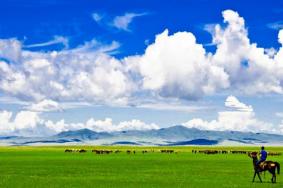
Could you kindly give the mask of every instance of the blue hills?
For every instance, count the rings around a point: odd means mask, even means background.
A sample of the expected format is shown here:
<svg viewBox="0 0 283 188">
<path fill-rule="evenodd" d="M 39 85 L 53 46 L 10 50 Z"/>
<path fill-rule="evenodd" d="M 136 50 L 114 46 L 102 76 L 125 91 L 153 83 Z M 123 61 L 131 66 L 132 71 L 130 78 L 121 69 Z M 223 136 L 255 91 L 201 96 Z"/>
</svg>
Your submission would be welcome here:
<svg viewBox="0 0 283 188">
<path fill-rule="evenodd" d="M 87 129 L 79 129 L 81 130 L 71 131 L 65 131 L 60 133 L 55 136 L 55 138 L 57 137 L 62 139 L 62 138 L 66 139 L 70 139 L 87 140 L 95 140 L 103 138 L 111 137 L 112 135 L 110 133 L 102 132 L 97 132 Z"/>
<path fill-rule="evenodd" d="M 149 130 L 141 131 L 137 130 L 113 132 L 98 132 L 87 129 L 74 130 L 70 131 L 65 131 L 55 135 L 47 137 L 28 137 L 6 136 L 0 136 L 0 143 L 3 145 L 34 145 L 73 144 L 83 144 L 106 145 L 153 145 L 160 146 L 158 145 L 166 146 L 189 145 L 256 145 L 260 144 L 269 145 L 274 145 L 283 144 L 283 135 L 281 135 L 262 133 L 243 132 L 235 131 L 215 131 L 201 130 L 194 128 L 189 128 L 179 125 L 153 130 Z"/>
</svg>

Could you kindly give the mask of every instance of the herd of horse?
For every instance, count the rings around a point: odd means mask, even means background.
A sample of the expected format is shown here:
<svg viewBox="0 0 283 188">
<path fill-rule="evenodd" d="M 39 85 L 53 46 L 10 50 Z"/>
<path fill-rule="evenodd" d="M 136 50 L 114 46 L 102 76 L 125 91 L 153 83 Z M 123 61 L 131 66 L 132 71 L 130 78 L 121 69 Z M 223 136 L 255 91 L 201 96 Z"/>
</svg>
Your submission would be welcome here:
<svg viewBox="0 0 283 188">
<path fill-rule="evenodd" d="M 252 152 L 253 151 L 237 150 L 211 150 L 205 149 L 207 150 L 192 150 L 192 153 L 197 154 L 195 153 L 211 154 L 248 154 Z M 269 152 L 268 155 L 271 156 L 278 156 L 282 154 L 279 152 Z"/>
<path fill-rule="evenodd" d="M 254 173 L 252 181 L 253 183 L 255 180 L 255 178 L 257 175 L 261 183 L 262 181 L 260 173 L 267 171 L 271 173 L 272 176 L 271 181 L 272 183 L 276 183 L 276 170 L 278 175 L 280 172 L 280 165 L 278 162 L 274 161 L 265 161 L 260 163 L 259 165 L 257 164 L 258 160 L 258 152 L 251 151 L 237 150 L 229 150 L 231 151 L 225 150 L 210 150 L 206 149 L 204 150 L 192 150 L 192 153 L 195 154 L 199 153 L 202 154 L 247 154 L 253 161 Z M 97 149 L 93 149 L 90 151 L 96 154 L 104 154 L 119 153 L 124 152 L 128 154 L 135 154 L 138 152 L 135 150 L 117 150 L 119 149 L 113 150 Z M 170 154 L 175 153 L 177 154 L 178 152 L 171 149 L 162 149 L 157 151 L 152 149 L 148 150 L 142 150 L 140 151 L 142 154 L 158 152 L 162 153 L 166 153 Z M 73 152 L 84 153 L 88 151 L 89 150 L 83 149 L 65 149 L 65 152 Z M 278 156 L 282 154 L 278 152 L 277 152 L 269 152 L 268 155 L 271 156 Z"/>
<path fill-rule="evenodd" d="M 117 153 L 115 154 L 123 152 L 122 150 L 106 150 L 102 149 L 104 150 L 98 149 L 93 149 L 90 151 L 96 154 L 106 154 Z M 84 153 L 88 151 L 85 149 L 65 149 L 65 152 L 69 152 L 67 153 L 73 152 Z M 167 153 L 171 154 L 172 153 L 176 153 L 176 154 L 178 153 L 171 149 L 162 149 L 158 151 L 161 153 Z M 155 150 L 151 149 L 149 150 L 141 150 L 140 152 L 143 154 L 148 153 L 152 153 L 156 152 Z M 126 150 L 124 151 L 128 154 L 135 154 L 138 152 L 135 150 Z"/>
<path fill-rule="evenodd" d="M 88 151 L 84 149 L 83 149 L 65 149 L 65 152 L 75 152 L 84 153 Z"/>
</svg>

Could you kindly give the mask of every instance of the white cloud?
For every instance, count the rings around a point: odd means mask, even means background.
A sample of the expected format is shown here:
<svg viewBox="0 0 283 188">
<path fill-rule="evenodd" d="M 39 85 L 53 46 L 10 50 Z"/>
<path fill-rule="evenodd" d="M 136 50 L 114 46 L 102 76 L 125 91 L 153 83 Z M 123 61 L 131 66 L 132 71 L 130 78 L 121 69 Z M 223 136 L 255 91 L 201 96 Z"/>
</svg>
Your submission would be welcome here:
<svg viewBox="0 0 283 188">
<path fill-rule="evenodd" d="M 123 104 L 127 103 L 127 97 L 131 95 L 132 85 L 131 79 L 127 75 L 121 62 L 117 59 L 107 54 L 114 50 L 117 45 L 115 42 L 108 46 L 99 43 L 93 40 L 83 45 L 71 50 L 64 50 L 57 52 L 33 52 L 17 48 L 21 45 L 15 45 L 16 50 L 9 50 L 18 52 L 17 58 L 12 59 L 17 60 L 16 64 L 9 64 L 5 62 L 0 62 L 0 90 L 9 96 L 14 96 L 24 100 L 29 100 L 40 101 L 46 99 L 68 101 L 90 101 L 94 103 Z M 12 41 L 6 41 L 5 49 L 9 49 L 14 46 L 6 47 Z M 21 42 L 12 42 L 17 44 Z"/>
<path fill-rule="evenodd" d="M 270 58 L 274 58 L 275 54 L 276 56 L 277 50 L 275 48 L 271 47 L 271 48 L 264 49 L 264 51 L 269 57 Z"/>
<path fill-rule="evenodd" d="M 8 128 L 8 123 L 9 123 L 12 116 L 12 112 L 4 111 L 3 110 L 0 114 L 0 120 L 1 128 L 3 126 L 7 126 Z"/>
<path fill-rule="evenodd" d="M 81 123 L 65 123 L 65 120 L 61 120 L 57 122 L 47 121 L 45 123 L 46 127 L 50 129 L 55 131 L 57 133 L 64 131 L 73 130 L 83 129 L 85 128 L 98 132 L 110 132 L 117 131 L 136 130 L 146 130 L 157 129 L 160 127 L 159 126 L 153 123 L 147 124 L 146 123 L 139 120 L 134 119 L 129 121 L 124 121 L 117 123 L 119 124 L 114 124 L 111 118 L 106 118 L 103 120 L 96 120 L 92 118 L 91 118 L 86 121 L 87 122 Z"/>
<path fill-rule="evenodd" d="M 205 24 L 203 27 L 204 30 L 210 33 L 213 33 L 215 29 L 215 26 L 218 24 L 214 23 L 209 23 L 211 24 Z"/>
<path fill-rule="evenodd" d="M 282 118 L 283 118 L 283 112 L 279 112 L 275 113 L 276 116 Z"/>
<path fill-rule="evenodd" d="M 156 96 L 181 98 L 192 100 L 202 97 L 204 95 L 210 95 L 216 92 L 220 92 L 224 90 L 228 90 L 233 93 L 237 93 L 249 95 L 271 93 L 276 93 L 283 94 L 283 50 L 282 46 L 277 52 L 274 48 L 270 49 L 259 48 L 256 43 L 251 43 L 248 37 L 248 33 L 245 27 L 245 21 L 237 12 L 230 10 L 226 10 L 222 12 L 225 25 L 223 28 L 218 24 L 209 26 L 213 39 L 212 44 L 216 45 L 216 51 L 214 54 L 206 52 L 202 45 L 197 43 L 194 35 L 189 32 L 179 32 L 169 35 L 167 30 L 156 36 L 155 42 L 147 47 L 145 53 L 140 56 L 132 56 L 125 59 L 129 66 L 129 70 L 140 74 L 142 88 L 147 91 Z M 280 44 L 282 37 L 283 29 L 278 36 Z"/>
<path fill-rule="evenodd" d="M 20 111 L 16 116 L 13 123 L 16 129 L 30 128 L 34 128 L 38 125 L 37 124 L 41 122 L 41 121 L 37 113 L 29 111 Z"/>
<path fill-rule="evenodd" d="M 207 121 L 199 118 L 193 119 L 187 122 L 183 123 L 184 126 L 191 128 L 196 128 L 206 130 L 211 130 L 222 131 L 226 130 L 239 131 L 262 132 L 276 132 L 277 130 L 274 125 L 269 123 L 258 120 L 256 117 L 252 107 L 240 102 L 237 98 L 233 96 L 228 96 L 225 102 L 225 106 L 231 109 L 227 111 L 218 112 L 218 116 L 216 120 Z"/>
<path fill-rule="evenodd" d="M 134 119 L 129 121 L 124 121 L 114 124 L 111 118 L 107 118 L 103 120 L 96 120 L 92 118 L 88 119 L 86 122 L 78 123 L 66 123 L 64 119 L 56 122 L 49 120 L 42 119 L 40 116 L 40 113 L 31 111 L 21 111 L 16 114 L 13 119 L 13 113 L 8 111 L 0 111 L 0 135 L 9 135 L 32 136 L 44 136 L 51 135 L 59 133 L 63 131 L 84 129 L 85 128 L 95 131 L 100 132 L 111 132 L 115 131 L 138 130 L 144 130 L 157 129 L 160 127 L 153 123 L 148 124 L 142 121 Z"/>
<path fill-rule="evenodd" d="M 277 21 L 279 22 L 275 22 L 267 24 L 267 27 L 271 29 L 278 30 L 283 29 L 283 22 L 281 21 Z"/>
<path fill-rule="evenodd" d="M 279 43 L 283 44 L 283 30 L 280 30 L 278 35 L 278 39 Z"/>
<path fill-rule="evenodd" d="M 58 102 L 53 100 L 47 99 L 37 102 L 29 102 L 13 101 L 9 101 L 12 99 L 5 99 L 4 97 L 3 102 L 3 103 L 8 104 L 17 104 L 23 106 L 22 109 L 25 110 L 35 112 L 55 112 L 53 111 L 61 112 L 65 110 L 71 109 L 82 108 L 98 106 L 101 106 L 86 102 Z M 1 99 L 0 97 L 0 102 L 2 102 Z"/>
<path fill-rule="evenodd" d="M 278 41 L 282 46 L 278 49 L 273 48 L 265 49 L 250 41 L 244 19 L 236 11 L 226 10 L 222 12 L 224 25 L 217 24 L 207 25 L 206 29 L 212 33 L 213 39 L 212 43 L 216 48 L 216 53 L 208 53 L 192 33 L 184 31 L 171 34 L 167 30 L 157 35 L 155 41 L 147 46 L 144 54 L 126 57 L 121 60 L 110 55 L 117 52 L 119 45 L 116 41 L 108 45 L 102 44 L 95 40 L 89 41 L 72 49 L 64 49 L 60 51 L 45 52 L 39 51 L 35 52 L 27 49 L 29 47 L 37 47 L 61 43 L 67 45 L 67 39 L 63 37 L 58 37 L 44 43 L 25 46 L 18 40 L 14 38 L 8 39 L 0 39 L 0 85 L 1 97 L 15 98 L 25 101 L 35 102 L 26 108 L 30 110 L 15 115 L 16 118 L 12 119 L 12 113 L 5 111 L 0 113 L 1 129 L 12 130 L 24 127 L 45 126 L 36 112 L 55 110 L 63 103 L 67 106 L 77 106 L 77 104 L 128 105 L 135 99 L 139 97 L 138 106 L 149 108 L 190 111 L 190 107 L 176 106 L 164 104 L 152 105 L 142 102 L 149 98 L 164 99 L 168 98 L 194 100 L 206 95 L 211 95 L 218 92 L 227 91 L 244 95 L 255 95 L 269 93 L 283 94 L 283 29 L 278 32 Z M 259 121 L 255 116 L 252 106 L 242 103 L 235 97 L 229 96 L 224 104 L 229 110 L 218 113 L 218 119 L 210 121 L 196 119 L 186 122 L 186 126 L 197 126 L 214 130 L 224 130 L 228 129 L 241 130 L 265 130 L 267 123 Z M 146 14 L 126 13 L 125 15 L 116 17 L 111 25 L 123 30 L 129 31 L 129 25 L 135 17 Z M 87 123 L 70 124 L 63 121 L 56 122 L 49 121 L 49 125 L 55 130 L 62 130 L 66 128 L 84 127 Z M 100 125 L 114 125 L 110 119 L 104 120 L 91 120 L 87 125 L 103 129 Z M 93 19 L 98 22 L 102 20 L 102 15 L 93 13 Z M 118 127 L 127 127 L 128 123 L 116 124 L 114 130 Z M 142 127 L 143 123 L 136 121 L 131 123 Z M 23 121 L 25 125 L 18 125 L 18 121 Z M 30 117 L 30 121 L 23 118 Z"/>
<path fill-rule="evenodd" d="M 145 102 L 141 104 L 137 105 L 134 106 L 137 108 L 152 109 L 156 110 L 169 111 L 174 111 L 185 112 L 189 113 L 194 112 L 211 109 L 212 107 L 205 106 L 201 105 L 196 105 L 177 103 L 171 103 L 167 101 L 168 102 L 159 102 L 147 103 Z"/>
<path fill-rule="evenodd" d="M 142 16 L 147 14 L 145 13 L 125 13 L 124 15 L 120 16 L 116 16 L 113 20 L 113 21 L 112 25 L 117 28 L 117 29 L 126 31 L 130 31 L 129 26 L 131 22 L 132 22 L 135 17 L 137 17 Z"/>
<path fill-rule="evenodd" d="M 101 132 L 102 131 L 110 132 L 114 131 L 133 130 L 143 130 L 158 129 L 159 127 L 159 126 L 153 123 L 149 124 L 147 124 L 139 120 L 134 119 L 130 121 L 123 121 L 115 125 L 113 123 L 111 118 L 107 118 L 104 120 L 95 120 L 92 118 L 85 123 L 85 124 L 87 128 Z"/>
<path fill-rule="evenodd" d="M 103 18 L 103 16 L 101 14 L 97 13 L 93 13 L 92 15 L 92 19 L 93 18 L 95 22 L 100 23 Z"/>
<path fill-rule="evenodd" d="M 147 47 L 144 55 L 140 57 L 137 68 L 143 78 L 143 88 L 147 90 L 151 90 L 155 91 L 162 96 L 169 97 L 177 97 L 191 99 L 195 99 L 200 97 L 204 94 L 211 94 L 216 90 L 226 88 L 229 86 L 228 75 L 224 72 L 222 68 L 210 64 L 205 52 L 205 50 L 201 44 L 197 44 L 195 36 L 191 33 L 187 32 L 179 32 L 170 36 L 167 29 L 164 32 L 156 36 L 155 42 Z"/>
<path fill-rule="evenodd" d="M 0 133 L 3 135 L 11 134 L 16 134 L 18 131 L 23 130 L 32 130 L 37 129 L 38 125 L 42 124 L 43 122 L 43 120 L 39 117 L 38 113 L 29 111 L 21 111 L 16 114 L 14 118 L 12 118 L 13 114 L 12 112 L 6 111 L 1 111 L 0 114 Z M 37 135 L 32 135 L 32 134 L 30 135 L 35 136 Z"/>
<path fill-rule="evenodd" d="M 45 122 L 46 127 L 47 127 L 52 130 L 53 130 L 57 133 L 64 131 L 73 130 L 83 129 L 85 128 L 98 132 L 110 132 L 117 131 L 136 130 L 146 130 L 157 129 L 160 127 L 159 126 L 153 123 L 147 124 L 146 123 L 139 120 L 134 119 L 130 121 L 123 121 L 117 124 L 114 124 L 111 118 L 106 118 L 103 120 L 96 120 L 92 118 L 91 118 L 86 121 L 87 122 L 81 123 L 66 123 L 65 120 L 61 120 L 56 122 L 48 121 Z"/>
<path fill-rule="evenodd" d="M 213 41 L 217 48 L 211 59 L 212 64 L 223 67 L 225 72 L 229 75 L 230 89 L 236 91 L 247 94 L 270 93 L 283 93 L 282 82 L 283 77 L 282 70 L 282 57 L 279 58 L 280 50 L 273 58 L 266 54 L 264 49 L 257 47 L 257 44 L 251 43 L 248 37 L 248 33 L 246 29 L 244 20 L 237 12 L 230 10 L 223 11 L 224 22 L 228 25 L 222 29 L 220 25 L 216 25 L 213 35 Z"/>
<path fill-rule="evenodd" d="M 0 40 L 0 90 L 5 96 L 16 97 L 22 100 L 27 100 L 39 102 L 45 99 L 56 101 L 87 102 L 94 104 L 127 105 L 134 95 L 139 94 L 144 98 L 151 97 L 158 97 L 194 100 L 206 95 L 210 95 L 227 90 L 233 94 L 237 93 L 249 95 L 272 93 L 283 94 L 283 46 L 279 50 L 259 48 L 256 43 L 251 43 L 245 25 L 245 21 L 236 11 L 226 10 L 222 13 L 225 26 L 215 25 L 210 25 L 213 39 L 212 43 L 217 47 L 214 54 L 206 51 L 202 44 L 197 43 L 196 37 L 191 32 L 177 32 L 170 35 L 168 29 L 157 35 L 155 41 L 146 47 L 145 54 L 126 57 L 122 60 L 116 58 L 110 55 L 116 52 L 119 45 L 116 41 L 109 45 L 102 44 L 95 40 L 89 41 L 73 49 L 49 52 L 35 52 L 22 48 L 22 43 L 16 39 L 10 39 Z M 127 29 L 133 18 L 144 14 L 129 13 L 116 18 L 115 24 L 122 29 Z M 283 45 L 283 29 L 278 33 L 278 41 Z M 99 20 L 99 14 L 94 15 L 94 19 Z"/>
<path fill-rule="evenodd" d="M 127 12 L 122 15 L 118 16 L 112 17 L 106 14 L 102 14 L 95 12 L 93 14 L 92 12 L 92 17 L 95 22 L 100 25 L 112 29 L 114 28 L 120 30 L 129 32 L 131 31 L 129 27 L 130 25 L 136 17 L 147 15 L 149 13 L 143 12 L 145 13 L 141 13 Z"/>
<path fill-rule="evenodd" d="M 252 112 L 253 110 L 252 106 L 249 105 L 249 106 L 241 102 L 234 96 L 230 95 L 231 96 L 228 96 L 225 102 L 225 106 L 234 110 L 241 111 L 243 111 Z"/>
<path fill-rule="evenodd" d="M 25 101 L 23 101 L 17 98 L 8 96 L 2 96 L 4 97 L 0 97 L 0 103 L 5 104 L 11 104 L 20 105 L 22 106 L 29 105 L 29 103 Z"/>
<path fill-rule="evenodd" d="M 28 109 L 28 110 L 37 112 L 41 112 L 56 111 L 61 111 L 62 109 L 59 104 L 55 101 L 47 99 L 45 99 L 37 103 L 33 104 L 32 104 L 26 108 Z"/>
<path fill-rule="evenodd" d="M 3 58 L 10 61 L 17 62 L 20 60 L 21 56 L 21 51 L 22 45 L 20 41 L 19 42 L 16 38 L 12 38 L 10 39 L 0 39 L 0 58 Z"/>
<path fill-rule="evenodd" d="M 35 44 L 23 45 L 24 48 L 28 48 L 43 47 L 57 44 L 61 44 L 66 48 L 70 47 L 69 46 L 69 42 L 68 38 L 61 36 L 54 36 L 54 39 L 51 40 L 46 42 L 40 43 Z"/>
</svg>

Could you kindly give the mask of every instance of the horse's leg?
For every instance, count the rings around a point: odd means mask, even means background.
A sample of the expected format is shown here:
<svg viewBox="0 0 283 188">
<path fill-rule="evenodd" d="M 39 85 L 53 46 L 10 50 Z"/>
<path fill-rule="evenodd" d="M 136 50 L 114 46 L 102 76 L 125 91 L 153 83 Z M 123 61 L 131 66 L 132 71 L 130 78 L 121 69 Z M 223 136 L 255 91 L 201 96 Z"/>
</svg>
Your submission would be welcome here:
<svg viewBox="0 0 283 188">
<path fill-rule="evenodd" d="M 275 175 L 276 177 L 275 173 L 275 169 L 273 167 L 272 169 L 268 169 L 268 170 L 272 175 L 271 182 L 274 183 L 275 183 L 276 179 L 275 181 L 276 178 Z"/>
<path fill-rule="evenodd" d="M 273 179 L 272 183 L 276 183 L 276 176 L 275 169 L 273 169 L 272 172 L 272 181 Z"/>
<path fill-rule="evenodd" d="M 276 179 L 275 174 L 272 174 L 272 179 L 271 179 L 273 184 L 274 183 L 275 183 L 276 180 L 274 179 Z"/>
<path fill-rule="evenodd" d="M 276 183 L 276 166 L 274 169 L 274 183 Z"/>
<path fill-rule="evenodd" d="M 252 182 L 254 182 L 256 174 L 256 171 L 254 171 L 254 174 Z"/>
<path fill-rule="evenodd" d="M 261 183 L 262 181 L 262 180 L 260 176 L 259 172 L 257 172 L 258 177 L 260 181 Z"/>
<path fill-rule="evenodd" d="M 271 178 L 272 183 L 275 183 L 275 174 L 272 174 L 272 180 Z"/>
<path fill-rule="evenodd" d="M 276 183 L 276 175 L 275 168 L 273 168 L 269 171 L 272 173 L 272 183 Z"/>
</svg>

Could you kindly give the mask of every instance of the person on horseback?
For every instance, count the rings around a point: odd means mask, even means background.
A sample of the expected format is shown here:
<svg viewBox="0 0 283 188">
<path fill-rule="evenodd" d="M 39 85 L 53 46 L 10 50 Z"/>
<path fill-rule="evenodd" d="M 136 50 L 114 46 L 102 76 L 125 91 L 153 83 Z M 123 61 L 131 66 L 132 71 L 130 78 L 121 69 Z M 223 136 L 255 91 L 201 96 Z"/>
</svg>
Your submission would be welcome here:
<svg viewBox="0 0 283 188">
<path fill-rule="evenodd" d="M 260 160 L 258 160 L 256 164 L 259 168 L 260 163 L 264 162 L 265 161 L 266 161 L 267 156 L 267 152 L 265 150 L 264 146 L 261 147 L 260 156 Z"/>
<path fill-rule="evenodd" d="M 266 161 L 267 156 L 267 152 L 265 150 L 263 146 L 261 147 L 260 156 L 260 160 L 258 160 L 258 152 L 249 152 L 248 154 L 249 158 L 250 156 L 253 160 L 254 174 L 252 182 L 254 182 L 256 175 L 257 175 L 261 183 L 262 181 L 260 176 L 260 172 L 264 172 L 267 171 L 271 173 L 272 175 L 271 183 L 276 183 L 276 168 L 277 170 L 277 174 L 280 174 L 280 165 L 278 162 L 274 161 Z M 262 163 L 264 164 L 259 164 Z"/>
</svg>

